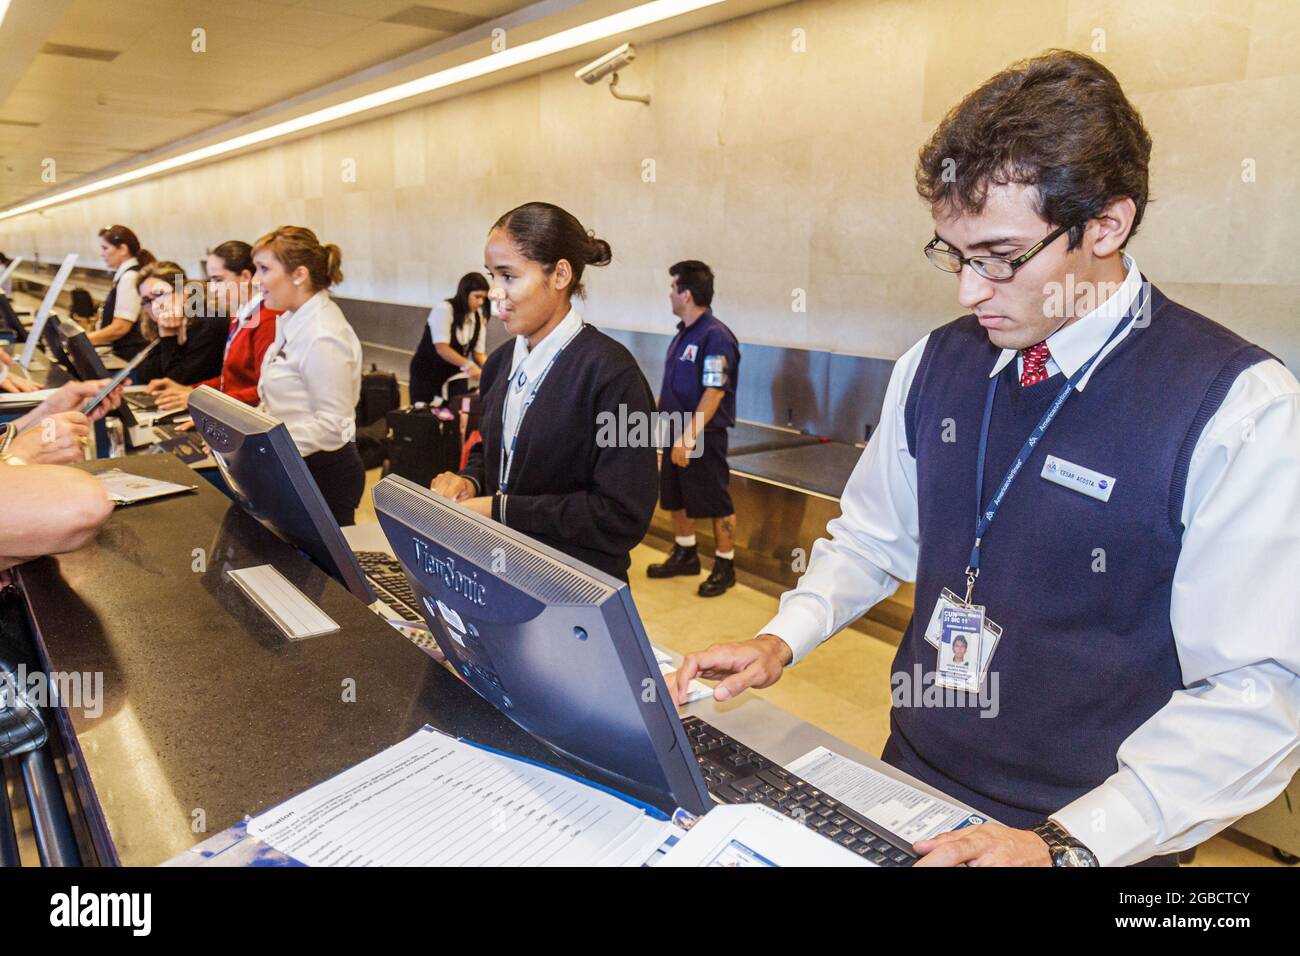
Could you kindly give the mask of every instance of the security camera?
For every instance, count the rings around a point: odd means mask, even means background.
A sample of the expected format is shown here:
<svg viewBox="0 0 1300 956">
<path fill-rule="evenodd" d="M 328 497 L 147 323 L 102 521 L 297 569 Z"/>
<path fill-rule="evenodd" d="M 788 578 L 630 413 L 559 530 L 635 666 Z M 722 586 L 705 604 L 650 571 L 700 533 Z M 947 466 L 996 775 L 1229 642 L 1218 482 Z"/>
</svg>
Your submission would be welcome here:
<svg viewBox="0 0 1300 956">
<path fill-rule="evenodd" d="M 637 55 L 634 47 L 629 43 L 625 43 L 611 52 L 575 71 L 575 77 L 590 85 L 594 85 L 607 76 L 610 77 L 609 91 L 616 99 L 639 102 L 646 105 L 650 105 L 650 96 L 623 93 L 618 88 L 619 70 L 633 62 Z"/>
<path fill-rule="evenodd" d="M 636 57 L 636 49 L 629 43 L 625 43 L 616 49 L 579 69 L 575 73 L 575 77 L 590 85 L 594 85 L 610 74 L 632 63 Z"/>
</svg>

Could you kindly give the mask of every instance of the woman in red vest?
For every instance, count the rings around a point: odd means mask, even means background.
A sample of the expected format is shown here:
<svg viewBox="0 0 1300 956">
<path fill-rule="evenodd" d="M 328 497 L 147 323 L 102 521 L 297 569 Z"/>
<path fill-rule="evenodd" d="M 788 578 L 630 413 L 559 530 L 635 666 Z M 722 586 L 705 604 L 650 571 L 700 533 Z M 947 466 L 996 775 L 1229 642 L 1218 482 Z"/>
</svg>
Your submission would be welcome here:
<svg viewBox="0 0 1300 956">
<path fill-rule="evenodd" d="M 281 312 L 267 308 L 254 288 L 251 246 L 245 242 L 234 240 L 218 245 L 207 258 L 206 268 L 209 281 L 209 297 L 217 315 L 230 315 L 230 327 L 221 374 L 192 386 L 179 384 L 167 377 L 150 382 L 148 391 L 155 396 L 160 411 L 169 412 L 186 409 L 191 391 L 201 385 L 208 385 L 252 406 L 259 403 L 257 388 L 263 357 L 276 336 L 276 320 Z"/>
</svg>

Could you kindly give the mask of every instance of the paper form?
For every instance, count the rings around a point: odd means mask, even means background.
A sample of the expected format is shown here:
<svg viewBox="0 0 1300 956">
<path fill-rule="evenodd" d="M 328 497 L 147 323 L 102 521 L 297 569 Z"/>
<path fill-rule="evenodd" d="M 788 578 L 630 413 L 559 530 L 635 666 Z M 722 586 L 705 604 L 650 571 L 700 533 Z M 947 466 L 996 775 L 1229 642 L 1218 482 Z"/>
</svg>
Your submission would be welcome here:
<svg viewBox="0 0 1300 956">
<path fill-rule="evenodd" d="M 649 858 L 671 824 L 646 815 L 642 808 L 556 772 L 489 752 L 428 728 L 250 821 L 248 833 L 310 866 L 513 866 L 638 865 Z"/>
<path fill-rule="evenodd" d="M 668 852 L 655 861 L 656 866 L 677 867 L 871 866 L 875 865 L 818 834 L 813 830 L 762 805 L 717 805 L 695 822 L 691 829 L 673 844 Z"/>
<path fill-rule="evenodd" d="M 818 747 L 787 766 L 790 771 L 890 832 L 912 843 L 965 826 L 985 822 L 984 818 L 842 756 L 824 747 Z"/>
</svg>

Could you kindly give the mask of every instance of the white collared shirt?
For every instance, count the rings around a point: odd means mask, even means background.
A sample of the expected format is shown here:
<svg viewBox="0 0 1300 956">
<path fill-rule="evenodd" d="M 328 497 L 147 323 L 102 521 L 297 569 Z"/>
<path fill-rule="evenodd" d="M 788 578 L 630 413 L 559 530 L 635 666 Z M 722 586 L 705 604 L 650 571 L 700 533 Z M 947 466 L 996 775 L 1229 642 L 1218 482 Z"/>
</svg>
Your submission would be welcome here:
<svg viewBox="0 0 1300 956">
<path fill-rule="evenodd" d="M 1108 865 L 1125 865 L 1195 846 L 1278 795 L 1300 767 L 1300 539 L 1300 381 L 1277 360 L 1267 360 L 1242 372 L 1201 434 L 1190 462 L 1182 513 L 1183 539 L 1172 588 L 1170 619 L 1185 688 L 1121 743 L 1116 774 L 1052 816 Z M 916 460 L 909 453 L 903 412 L 928 336 L 901 357 L 892 372 L 879 425 L 844 489 L 840 515 L 828 524 L 829 537 L 815 542 L 806 574 L 781 598 L 780 611 L 762 632 L 777 635 L 791 647 L 795 662 L 916 576 L 919 544 Z M 1104 343 L 1138 290 L 1137 267 L 1126 257 L 1127 278 L 1110 300 L 1047 339 L 1055 370 L 1071 375 Z M 1007 349 L 992 372 L 1005 367 L 1017 353 Z"/>
<path fill-rule="evenodd" d="M 362 351 L 358 338 L 327 290 L 321 290 L 295 311 L 284 313 L 277 322 L 276 338 L 264 358 L 257 389 L 263 411 L 284 422 L 304 458 L 316 452 L 337 450 L 355 438 L 355 409 L 360 396 L 362 369 Z"/>
<path fill-rule="evenodd" d="M 465 321 L 453 329 L 454 315 L 452 304 L 444 300 L 433 307 L 428 316 L 426 322 L 431 334 L 431 339 L 434 344 L 451 344 L 453 333 L 461 346 L 472 346 L 470 358 L 476 353 L 486 353 L 487 322 L 479 319 L 477 334 L 475 336 L 475 322 Z"/>
<path fill-rule="evenodd" d="M 511 442 L 520 423 L 521 410 L 538 377 L 544 374 L 553 357 L 566 346 L 582 327 L 582 318 L 572 306 L 563 320 L 533 348 L 529 349 L 526 336 L 516 336 L 511 366 L 511 377 L 507 387 L 506 399 L 503 411 L 502 445 L 507 464 Z M 503 466 L 502 480 L 507 473 Z"/>
<path fill-rule="evenodd" d="M 122 263 L 115 271 L 113 281 L 116 291 L 113 316 L 105 317 L 110 321 L 115 318 L 121 318 L 133 323 L 139 319 L 142 306 L 137 280 L 139 275 L 127 275 L 128 270 L 139 267 L 139 262 L 134 256 Z"/>
</svg>

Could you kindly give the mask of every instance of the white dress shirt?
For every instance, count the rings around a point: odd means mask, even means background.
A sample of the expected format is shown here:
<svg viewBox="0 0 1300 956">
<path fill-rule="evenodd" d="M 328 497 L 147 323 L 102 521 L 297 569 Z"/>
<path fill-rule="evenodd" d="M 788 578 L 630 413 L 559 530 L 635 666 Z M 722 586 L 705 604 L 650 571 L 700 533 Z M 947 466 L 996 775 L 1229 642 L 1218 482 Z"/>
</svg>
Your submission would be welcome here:
<svg viewBox="0 0 1300 956">
<path fill-rule="evenodd" d="M 433 307 L 427 319 L 427 324 L 430 330 L 433 344 L 451 344 L 453 332 L 453 310 L 451 303 L 444 300 Z M 461 346 L 472 345 L 471 353 L 486 353 L 486 340 L 487 322 L 480 320 L 478 324 L 478 334 L 474 338 L 474 322 L 464 321 L 454 331 L 457 341 Z"/>
<path fill-rule="evenodd" d="M 1300 539 L 1300 381 L 1277 360 L 1267 360 L 1242 372 L 1201 434 L 1190 463 L 1182 512 L 1183 538 L 1172 587 L 1170 618 L 1185 688 L 1121 743 L 1116 772 L 1098 787 L 1051 815 L 1108 865 L 1124 865 L 1193 847 L 1280 794 L 1300 767 Z M 880 423 L 843 490 L 841 515 L 828 524 L 829 537 L 815 543 L 806 574 L 781 598 L 780 611 L 764 630 L 789 644 L 795 662 L 916 576 L 919 542 L 916 462 L 907 448 L 904 407 L 927 340 L 923 338 L 898 361 L 889 382 Z M 1074 373 L 1103 343 L 1140 289 L 1137 267 L 1127 256 L 1125 283 L 1097 309 L 1048 338 L 1051 372 Z M 989 375 L 998 374 L 1018 353 L 1005 349 Z M 1076 385 L 1081 392 L 1101 363 Z M 916 608 L 923 624 L 931 608 Z M 1119 680 L 1143 679 L 1126 673 Z"/>
<path fill-rule="evenodd" d="M 276 338 L 264 357 L 258 388 L 262 410 L 285 423 L 301 454 L 305 457 L 316 452 L 337 450 L 355 438 L 355 409 L 360 396 L 362 369 L 362 351 L 358 338 L 327 290 L 320 290 L 296 311 L 286 312 L 278 320 Z"/>
<path fill-rule="evenodd" d="M 552 359 L 582 329 L 583 319 L 572 306 L 564 319 L 533 348 L 529 348 L 526 335 L 516 336 L 511 366 L 511 377 L 508 385 L 503 414 L 502 448 L 504 457 L 501 478 L 502 482 L 507 479 L 511 441 L 519 424 L 522 409 L 538 378 L 546 373 Z"/>
<path fill-rule="evenodd" d="M 115 318 L 121 318 L 135 324 L 141 313 L 142 304 L 137 281 L 139 274 L 127 276 L 128 269 L 139 268 L 139 262 L 134 256 L 122 263 L 115 271 L 112 282 L 116 288 L 116 297 L 114 303 L 114 315 L 104 317 L 109 321 Z"/>
</svg>

